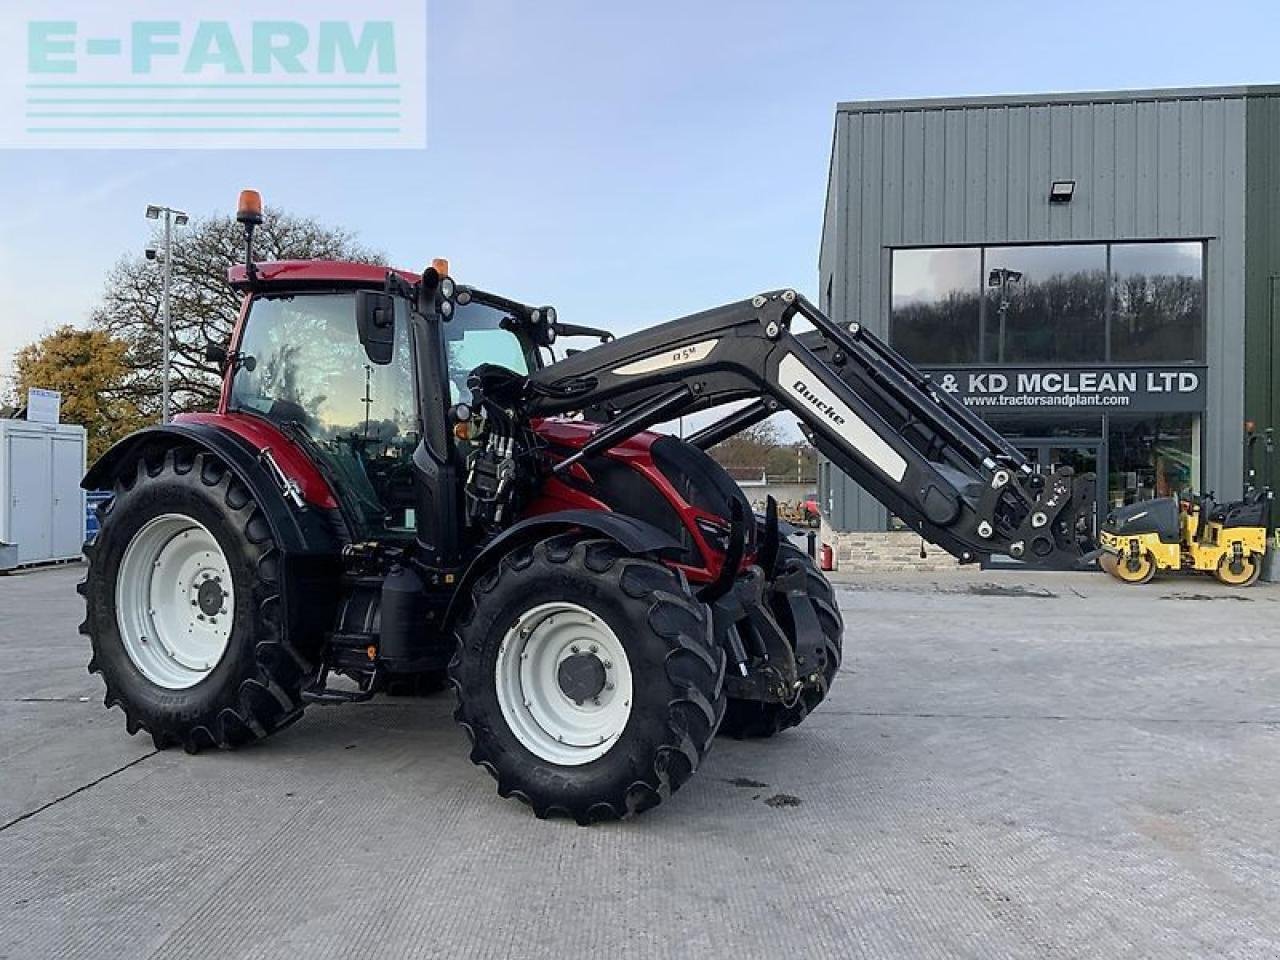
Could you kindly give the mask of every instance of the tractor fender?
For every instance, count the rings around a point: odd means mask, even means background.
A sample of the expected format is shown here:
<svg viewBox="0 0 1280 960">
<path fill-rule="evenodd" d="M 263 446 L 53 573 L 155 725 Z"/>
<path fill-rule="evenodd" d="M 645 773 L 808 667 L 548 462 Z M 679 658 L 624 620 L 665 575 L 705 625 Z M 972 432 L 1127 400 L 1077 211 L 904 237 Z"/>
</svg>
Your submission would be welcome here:
<svg viewBox="0 0 1280 960">
<path fill-rule="evenodd" d="M 143 455 L 157 456 L 174 447 L 190 444 L 216 456 L 249 490 L 264 516 L 281 551 L 287 556 L 339 555 L 341 547 L 337 532 L 340 522 L 331 512 L 309 505 L 303 508 L 294 507 L 268 469 L 259 461 L 259 452 L 233 432 L 210 424 L 171 423 L 142 429 L 119 441 L 94 463 L 80 484 L 86 490 L 110 490 L 121 471 L 130 469 L 136 458 Z"/>
<path fill-rule="evenodd" d="M 476 578 L 495 565 L 504 556 L 521 545 L 574 529 L 588 530 L 616 542 L 630 553 L 660 557 L 679 553 L 683 548 L 672 536 L 654 525 L 631 516 L 607 511 L 573 509 L 537 515 L 520 521 L 489 542 L 468 566 L 450 600 L 445 621 L 450 624 L 459 607 L 461 598 L 465 598 Z"/>
</svg>

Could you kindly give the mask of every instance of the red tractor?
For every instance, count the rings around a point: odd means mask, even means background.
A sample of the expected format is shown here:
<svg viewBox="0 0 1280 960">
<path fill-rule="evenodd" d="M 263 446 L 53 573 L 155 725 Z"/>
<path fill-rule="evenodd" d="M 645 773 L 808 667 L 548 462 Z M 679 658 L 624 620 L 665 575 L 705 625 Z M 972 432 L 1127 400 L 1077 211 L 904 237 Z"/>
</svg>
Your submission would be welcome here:
<svg viewBox="0 0 1280 960">
<path fill-rule="evenodd" d="M 83 585 L 92 670 L 106 681 L 106 706 L 122 706 L 130 733 L 145 729 L 159 746 L 234 748 L 297 721 L 307 705 L 358 701 L 397 687 L 436 688 L 451 680 L 473 760 L 540 815 L 564 814 L 583 822 L 627 816 L 659 803 L 691 776 L 719 733 L 765 737 L 798 724 L 824 699 L 841 665 L 843 626 L 832 588 L 807 555 L 780 540 L 774 504 L 760 517 L 705 449 L 781 410 L 795 413 L 818 448 L 923 535 L 970 562 L 995 551 L 1046 563 L 1082 551 L 1076 529 L 1091 486 L 1066 470 L 1044 479 L 1008 444 L 866 331 L 834 323 L 792 290 L 776 291 L 616 339 L 603 330 L 560 323 L 554 308 L 530 306 L 456 283 L 441 260 L 420 275 L 336 262 L 253 263 L 252 236 L 261 219 L 260 199 L 248 191 L 240 204 L 249 254 L 229 275 L 244 304 L 231 343 L 208 351 L 225 375 L 219 409 L 140 431 L 113 448 L 88 472 L 85 487 L 110 490 Z M 730 403 L 733 411 L 686 441 L 648 431 L 655 424 Z M 554 346 L 576 336 L 600 343 L 555 360 Z M 802 318 L 813 330 L 790 332 Z"/>
</svg>

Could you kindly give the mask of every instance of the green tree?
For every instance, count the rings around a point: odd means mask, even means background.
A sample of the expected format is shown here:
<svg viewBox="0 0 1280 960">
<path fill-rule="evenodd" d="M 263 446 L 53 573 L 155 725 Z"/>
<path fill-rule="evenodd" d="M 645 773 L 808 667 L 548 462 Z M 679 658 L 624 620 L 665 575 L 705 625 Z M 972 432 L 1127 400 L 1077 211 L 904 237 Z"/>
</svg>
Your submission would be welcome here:
<svg viewBox="0 0 1280 960">
<path fill-rule="evenodd" d="M 239 313 L 241 296 L 227 285 L 227 268 L 244 261 L 243 229 L 231 215 L 194 220 L 189 227 L 175 231 L 173 242 L 171 373 L 173 412 L 210 410 L 218 401 L 220 378 L 203 357 L 207 343 L 227 344 Z M 122 258 L 108 275 L 102 300 L 91 316 L 94 327 L 127 344 L 124 393 L 137 408 L 152 419 L 159 419 L 163 338 L 162 297 L 163 265 L 134 254 Z M 350 232 L 320 224 L 315 220 L 272 209 L 255 235 L 255 257 L 258 261 L 334 259 L 376 264 L 385 263 L 385 257 L 359 244 Z"/>
<path fill-rule="evenodd" d="M 15 382 L 18 402 L 22 402 L 31 386 L 62 392 L 62 418 L 64 422 L 80 424 L 87 429 L 89 459 L 96 459 L 115 441 L 143 425 L 146 420 L 124 390 L 130 373 L 127 361 L 128 344 L 101 330 L 82 330 L 66 325 L 18 351 L 15 358 Z"/>
</svg>

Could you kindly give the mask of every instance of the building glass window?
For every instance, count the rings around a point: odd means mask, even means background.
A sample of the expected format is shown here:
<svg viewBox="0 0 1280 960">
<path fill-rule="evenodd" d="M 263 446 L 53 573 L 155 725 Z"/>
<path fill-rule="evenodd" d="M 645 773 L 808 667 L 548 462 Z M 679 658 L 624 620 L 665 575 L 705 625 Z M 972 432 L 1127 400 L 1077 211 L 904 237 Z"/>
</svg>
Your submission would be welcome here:
<svg viewBox="0 0 1280 960">
<path fill-rule="evenodd" d="M 1109 506 L 1118 506 L 1186 492 L 1199 492 L 1201 471 L 1200 456 L 1200 417 L 1193 413 L 1113 416 L 1108 419 L 1108 471 L 1107 494 Z"/>
<path fill-rule="evenodd" d="M 893 256 L 891 331 L 894 346 L 915 362 L 926 364 L 959 364 L 976 362 L 979 357 L 981 269 L 981 248 L 898 249 Z"/>
<path fill-rule="evenodd" d="M 892 298 L 889 339 L 909 360 L 924 365 L 1205 362 L 1205 333 L 1202 242 L 1165 242 L 896 249 L 892 255 Z"/>
<path fill-rule="evenodd" d="M 1052 246 L 989 247 L 985 250 L 986 299 L 983 360 L 988 362 L 1019 363 L 1103 362 L 1106 348 L 1107 253 L 1105 245 L 1060 245 Z"/>
<path fill-rule="evenodd" d="M 1203 272 L 1203 244 L 1179 243 L 1116 244 L 1112 252 L 1112 293 L 1111 358 L 1116 361 L 1141 362 L 1204 361 Z"/>
</svg>

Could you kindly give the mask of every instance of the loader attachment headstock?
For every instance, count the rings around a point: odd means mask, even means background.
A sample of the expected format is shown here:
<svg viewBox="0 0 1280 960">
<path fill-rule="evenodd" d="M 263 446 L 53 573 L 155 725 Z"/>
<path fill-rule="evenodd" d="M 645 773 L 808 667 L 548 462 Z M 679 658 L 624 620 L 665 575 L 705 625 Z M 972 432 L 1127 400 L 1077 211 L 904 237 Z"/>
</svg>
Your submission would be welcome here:
<svg viewBox="0 0 1280 960">
<path fill-rule="evenodd" d="M 892 348 L 857 324 L 838 325 L 793 290 L 779 290 L 673 321 L 573 355 L 530 374 L 522 413 L 528 417 L 583 411 L 589 419 L 606 422 L 592 441 L 592 452 L 599 452 L 659 422 L 743 400 L 748 403 L 690 439 L 704 450 L 780 410 L 795 413 L 816 448 L 910 526 L 966 563 L 999 553 L 1039 565 L 1071 565 L 1089 549 L 1094 477 L 1062 468 L 1042 477 L 1010 442 L 932 382 Z M 801 318 L 814 329 L 797 335 L 790 329 Z"/>
</svg>

